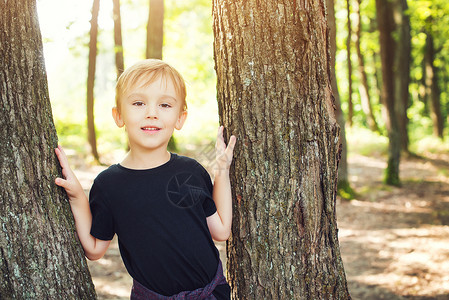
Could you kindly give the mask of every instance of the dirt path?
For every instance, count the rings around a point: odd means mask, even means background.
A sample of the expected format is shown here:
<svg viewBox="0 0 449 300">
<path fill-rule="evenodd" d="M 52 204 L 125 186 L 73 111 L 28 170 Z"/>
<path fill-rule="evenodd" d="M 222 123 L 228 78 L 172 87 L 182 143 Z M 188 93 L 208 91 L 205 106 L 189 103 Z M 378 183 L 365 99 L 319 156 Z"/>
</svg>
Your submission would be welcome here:
<svg viewBox="0 0 449 300">
<path fill-rule="evenodd" d="M 337 207 L 340 246 L 351 296 L 355 299 L 365 300 L 384 299 L 449 299 L 449 156 L 436 156 L 429 159 L 409 159 L 401 163 L 401 178 L 404 185 L 400 188 L 385 187 L 381 182 L 382 174 L 386 166 L 383 159 L 351 155 L 350 160 L 350 182 L 359 194 L 356 200 L 348 202 L 338 200 Z M 129 299 L 130 289 L 132 281 L 122 264 L 115 239 L 103 259 L 88 264 L 100 299 Z M 93 178 L 101 168 L 75 172 L 80 178 L 84 187 L 88 189 Z M 225 255 L 224 243 L 218 245 L 221 254 Z"/>
<path fill-rule="evenodd" d="M 339 202 L 337 209 L 340 245 L 351 296 L 356 299 L 449 299 L 449 179 L 447 175 L 449 157 L 436 157 L 430 160 L 410 159 L 401 163 L 401 176 L 404 185 L 400 188 L 385 187 L 381 182 L 382 174 L 386 165 L 382 160 L 359 156 L 351 156 L 350 180 L 360 195 L 357 200 L 349 202 Z"/>
</svg>

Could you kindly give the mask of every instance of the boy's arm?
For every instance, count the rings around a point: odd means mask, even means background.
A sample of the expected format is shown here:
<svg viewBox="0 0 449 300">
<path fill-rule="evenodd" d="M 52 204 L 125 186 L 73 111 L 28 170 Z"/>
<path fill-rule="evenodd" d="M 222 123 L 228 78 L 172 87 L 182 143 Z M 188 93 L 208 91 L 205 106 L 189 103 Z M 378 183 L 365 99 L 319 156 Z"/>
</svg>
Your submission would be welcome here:
<svg viewBox="0 0 449 300">
<path fill-rule="evenodd" d="M 228 239 L 231 233 L 232 213 L 232 195 L 229 174 L 229 170 L 233 156 L 233 151 L 236 141 L 236 137 L 231 135 L 227 148 L 224 141 L 223 134 L 223 125 L 218 130 L 216 148 L 216 163 L 214 172 L 215 178 L 214 177 L 213 198 L 217 209 L 216 213 L 207 218 L 208 227 L 213 239 L 219 241 L 224 241 Z"/>
<path fill-rule="evenodd" d="M 73 216 L 74 216 L 77 233 L 84 250 L 86 257 L 91 260 L 96 260 L 102 257 L 106 251 L 111 241 L 106 241 L 97 239 L 90 234 L 92 222 L 92 216 L 87 196 L 85 194 L 81 185 L 69 165 L 68 160 L 61 146 L 58 146 L 55 151 L 61 166 L 64 179 L 62 178 L 56 178 L 55 183 L 65 189 L 67 193 Z"/>
</svg>

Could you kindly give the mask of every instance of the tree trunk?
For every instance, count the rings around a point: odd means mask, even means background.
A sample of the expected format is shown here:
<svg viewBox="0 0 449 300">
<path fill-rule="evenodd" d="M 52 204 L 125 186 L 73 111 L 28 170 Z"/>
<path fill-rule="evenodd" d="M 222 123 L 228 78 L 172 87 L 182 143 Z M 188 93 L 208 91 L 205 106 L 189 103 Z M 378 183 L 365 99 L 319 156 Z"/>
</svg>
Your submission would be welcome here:
<svg viewBox="0 0 449 300">
<path fill-rule="evenodd" d="M 407 112 L 409 105 L 410 64 L 411 60 L 411 44 L 410 21 L 407 12 L 408 9 L 407 0 L 398 0 L 396 4 L 396 15 L 400 16 L 397 20 L 397 37 L 398 41 L 397 46 L 397 58 L 395 70 L 395 81 L 396 85 L 395 90 L 396 94 L 395 107 L 396 114 L 398 121 L 398 125 L 399 129 L 401 150 L 406 153 L 409 153 L 408 144 L 409 146 L 408 129 L 408 121 Z"/>
<path fill-rule="evenodd" d="M 369 91 L 367 76 L 365 69 L 365 63 L 363 54 L 361 50 L 361 45 L 362 23 L 360 9 L 361 4 L 361 0 L 355 1 L 356 7 L 357 16 L 356 45 L 357 54 L 358 58 L 358 67 L 360 75 L 359 91 L 361 102 L 362 108 L 364 112 L 368 126 L 370 130 L 378 132 L 379 130 L 378 126 L 373 113 Z"/>
<path fill-rule="evenodd" d="M 427 103 L 429 104 L 430 108 L 431 117 L 433 121 L 433 129 L 434 135 L 438 137 L 443 138 L 443 132 L 444 126 L 443 119 L 441 111 L 440 94 L 440 90 L 438 85 L 437 68 L 434 63 L 435 57 L 435 50 L 433 41 L 433 37 L 431 32 L 427 32 L 426 47 L 424 59 L 425 71 L 425 79 L 426 93 Z"/>
<path fill-rule="evenodd" d="M 332 92 L 335 100 L 336 112 L 336 118 L 341 130 L 340 137 L 340 142 L 342 146 L 341 155 L 338 168 L 338 190 L 341 196 L 348 198 L 352 198 L 354 192 L 350 186 L 348 178 L 348 170 L 347 155 L 348 151 L 345 130 L 345 122 L 344 115 L 342 111 L 335 70 L 336 54 L 336 38 L 335 5 L 334 0 L 327 0 L 326 2 L 328 10 L 327 19 L 329 29 L 330 49 L 330 54 L 331 82 Z"/>
<path fill-rule="evenodd" d="M 382 82 L 381 99 L 384 107 L 384 117 L 389 139 L 388 154 L 388 161 L 384 181 L 390 185 L 400 185 L 399 171 L 400 155 L 401 149 L 400 136 L 398 122 L 395 109 L 396 96 L 395 89 L 395 80 L 396 78 L 394 68 L 398 59 L 397 50 L 397 43 L 394 37 L 396 26 L 394 20 L 394 3 L 390 0 L 376 0 L 377 18 L 379 28 L 382 69 Z"/>
<path fill-rule="evenodd" d="M 147 28 L 147 39 L 146 58 L 151 58 L 162 59 L 163 37 L 164 6 L 164 0 L 150 0 L 149 10 L 149 14 Z"/>
<path fill-rule="evenodd" d="M 121 24 L 121 23 L 120 0 L 113 0 L 113 11 L 114 27 L 115 55 L 115 59 L 117 76 L 117 80 L 118 78 L 124 70 L 124 59 L 122 39 Z"/>
<path fill-rule="evenodd" d="M 340 155 L 339 128 L 335 115 L 335 106 L 330 83 L 330 58 L 328 29 L 326 24 L 325 1 L 266 1 L 248 0 L 235 5 L 235 1 L 213 0 L 214 35 L 214 54 L 217 77 L 217 92 L 220 120 L 229 133 L 237 134 L 238 140 L 231 175 L 234 200 L 234 210 L 232 235 L 228 243 L 228 278 L 232 287 L 233 299 L 350 299 L 339 248 L 335 210 L 338 159 Z"/>
<path fill-rule="evenodd" d="M 0 299 L 96 299 L 95 292 L 81 245 L 77 240 L 73 219 L 65 192 L 54 184 L 54 179 L 59 176 L 58 163 L 54 154 L 54 149 L 57 145 L 57 137 L 52 117 L 48 91 L 41 36 L 37 16 L 35 0 L 22 1 L 0 1 L 0 105 L 0 171 Z"/>
<path fill-rule="evenodd" d="M 372 52 L 372 61 L 373 67 L 375 70 L 374 76 L 375 82 L 375 93 L 378 98 L 378 102 L 382 104 L 382 98 L 381 100 L 382 94 L 382 86 L 383 82 L 382 75 L 382 66 L 381 57 L 379 52 L 375 51 L 376 52 Z"/>
<path fill-rule="evenodd" d="M 99 10 L 100 0 L 94 0 L 93 2 L 90 34 L 89 51 L 88 71 L 87 84 L 87 115 L 88 137 L 88 141 L 91 147 L 91 151 L 94 158 L 98 163 L 99 160 L 99 155 L 97 150 L 96 133 L 94 118 L 94 91 L 95 73 L 96 67 L 97 45 L 98 23 L 98 16 Z"/>
<path fill-rule="evenodd" d="M 163 53 L 163 34 L 164 12 L 164 0 L 150 0 L 149 9 L 149 13 L 147 27 L 147 37 L 146 54 L 146 58 L 162 59 Z M 176 139 L 172 136 L 169 141 L 168 146 L 168 151 L 177 151 Z"/>
<path fill-rule="evenodd" d="M 353 105 L 352 90 L 353 92 L 352 83 L 352 69 L 351 52 L 351 48 L 352 30 L 350 14 L 351 14 L 350 0 L 346 0 L 347 10 L 347 27 L 348 33 L 346 41 L 347 58 L 348 80 L 348 115 L 347 120 L 351 128 L 353 124 L 353 118 L 354 112 Z"/>
</svg>

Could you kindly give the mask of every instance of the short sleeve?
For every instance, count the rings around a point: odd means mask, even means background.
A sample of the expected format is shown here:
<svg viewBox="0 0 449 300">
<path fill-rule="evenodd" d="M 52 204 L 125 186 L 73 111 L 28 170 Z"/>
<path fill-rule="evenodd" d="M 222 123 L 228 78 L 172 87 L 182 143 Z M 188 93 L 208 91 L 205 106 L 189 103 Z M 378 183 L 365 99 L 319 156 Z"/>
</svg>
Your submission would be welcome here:
<svg viewBox="0 0 449 300">
<path fill-rule="evenodd" d="M 212 181 L 210 176 L 206 170 L 202 167 L 201 168 L 201 177 L 203 180 L 205 184 L 207 197 L 205 197 L 203 204 L 203 209 L 206 215 L 206 217 L 208 217 L 214 214 L 217 210 L 214 202 L 212 197 L 213 187 Z"/>
<path fill-rule="evenodd" d="M 91 235 L 98 239 L 103 240 L 112 240 L 115 233 L 114 228 L 113 216 L 107 204 L 107 199 L 105 194 L 101 190 L 98 184 L 95 180 L 90 192 L 89 199 L 90 207 L 92 215 L 92 226 L 90 231 Z"/>
</svg>

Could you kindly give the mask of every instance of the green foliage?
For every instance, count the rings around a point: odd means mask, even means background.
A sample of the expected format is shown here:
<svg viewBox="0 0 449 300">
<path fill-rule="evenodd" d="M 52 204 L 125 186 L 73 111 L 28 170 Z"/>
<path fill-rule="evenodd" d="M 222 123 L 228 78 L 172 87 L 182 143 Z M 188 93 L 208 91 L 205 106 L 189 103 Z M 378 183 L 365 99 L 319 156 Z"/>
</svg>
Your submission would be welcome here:
<svg viewBox="0 0 449 300">
<path fill-rule="evenodd" d="M 189 115 L 183 129 L 175 134 L 178 151 L 191 151 L 214 141 L 218 122 L 216 98 L 216 76 L 214 70 L 211 0 L 187 0 L 183 1 L 165 0 L 164 42 L 163 57 L 183 74 L 188 86 L 187 101 L 189 109 Z M 43 10 L 58 9 L 40 16 L 41 26 L 45 43 L 46 59 L 53 113 L 61 143 L 84 152 L 88 152 L 85 113 L 87 61 L 87 49 L 91 2 L 80 1 L 71 2 L 64 7 L 57 0 L 41 0 L 37 3 Z M 444 118 L 448 117 L 449 103 L 447 80 L 449 76 L 449 2 L 445 0 L 408 1 L 412 30 L 412 48 L 410 99 L 408 113 L 411 150 L 417 153 L 449 151 L 447 143 L 431 137 L 433 124 L 429 114 L 429 109 L 422 96 L 423 62 L 426 32 L 431 29 L 438 50 L 436 63 L 439 68 L 441 95 Z M 111 109 L 114 104 L 114 93 L 115 77 L 112 11 L 112 2 L 105 1 L 100 8 L 98 53 L 95 95 L 95 113 L 99 151 L 101 155 L 125 150 L 127 146 L 126 136 L 123 130 L 116 127 L 111 117 Z M 375 0 L 365 0 L 361 4 L 362 22 L 362 32 L 361 46 L 364 57 L 374 115 L 384 135 L 386 131 L 381 114 L 382 106 L 379 100 L 379 91 L 381 79 L 379 52 L 379 37 L 376 18 Z M 354 153 L 370 156 L 386 156 L 388 144 L 386 136 L 368 131 L 357 87 L 360 83 L 355 48 L 352 52 L 353 71 L 354 127 L 347 129 L 349 154 Z M 148 0 L 121 0 L 125 67 L 145 57 L 146 27 L 148 13 Z M 337 61 L 336 70 L 343 111 L 347 111 L 348 106 L 346 40 L 347 34 L 345 1 L 336 1 L 337 43 Z M 353 11 L 351 17 L 354 22 L 357 17 Z"/>
<path fill-rule="evenodd" d="M 211 2 L 203 0 L 177 1 L 165 0 L 164 40 L 164 59 L 179 70 L 187 82 L 187 101 L 189 109 L 189 116 L 183 129 L 175 134 L 178 149 L 192 148 L 192 144 L 208 143 L 214 139 L 218 121 L 215 87 L 216 83 L 213 58 L 213 44 Z M 58 7 L 56 0 L 40 0 L 42 29 L 45 45 L 50 96 L 52 103 L 53 114 L 58 131 L 60 143 L 83 152 L 88 152 L 86 122 L 86 84 L 88 43 L 91 2 L 72 2 L 66 9 L 71 12 L 64 18 L 50 18 L 51 15 L 64 15 L 58 11 L 50 12 L 51 7 Z M 126 134 L 116 127 L 111 116 L 111 109 L 114 105 L 115 69 L 112 12 L 112 2 L 102 2 L 99 19 L 98 50 L 95 89 L 95 118 L 99 153 L 103 155 L 127 148 Z M 148 0 L 121 1 L 122 27 L 125 67 L 130 65 L 144 58 L 146 42 L 146 27 L 148 15 Z"/>
<path fill-rule="evenodd" d="M 347 181 L 339 181 L 338 183 L 337 190 L 337 194 L 343 199 L 347 200 L 351 200 L 356 198 L 357 194 L 353 188 L 351 187 L 349 182 Z"/>
<path fill-rule="evenodd" d="M 449 142 L 447 139 L 443 141 L 440 139 L 436 137 L 431 135 L 427 135 L 422 138 L 423 139 L 417 140 L 414 144 L 413 142 L 412 148 L 413 152 L 424 155 L 428 153 L 449 153 Z"/>
<path fill-rule="evenodd" d="M 177 143 L 174 137 L 175 136 L 172 136 L 169 141 L 167 148 L 168 151 L 173 152 L 177 152 L 179 151 L 177 145 Z"/>
<path fill-rule="evenodd" d="M 409 133 L 411 140 L 416 141 L 427 135 L 432 135 L 433 122 L 430 118 L 430 113 L 427 103 L 423 103 L 423 66 L 426 32 L 431 32 L 437 51 L 435 63 L 438 68 L 439 86 L 441 90 L 441 101 L 443 117 L 447 119 L 449 110 L 448 86 L 449 74 L 449 66 L 448 62 L 449 50 L 449 2 L 442 0 L 428 0 L 412 1 L 408 1 L 409 9 L 407 13 L 411 20 L 412 55 L 410 75 L 412 81 L 409 88 L 410 98 L 408 116 L 410 120 Z M 361 2 L 362 26 L 361 48 L 365 61 L 365 70 L 367 74 L 373 111 L 382 133 L 386 134 L 385 125 L 381 114 L 382 106 L 380 102 L 381 75 L 379 53 L 379 37 L 377 26 L 375 0 L 369 0 Z M 346 1 L 336 1 L 335 6 L 336 10 L 337 38 L 336 71 L 343 112 L 348 112 L 348 90 L 346 44 L 347 32 Z M 366 118 L 363 112 L 357 87 L 360 83 L 360 77 L 357 68 L 357 56 L 354 48 L 351 60 L 353 64 L 353 74 L 352 78 L 354 90 L 352 91 L 354 112 L 353 122 L 357 126 L 367 127 Z M 357 16 L 352 11 L 351 18 L 354 26 Z M 351 39 L 355 41 L 355 32 Z"/>
<path fill-rule="evenodd" d="M 72 148 L 76 148 L 76 150 L 81 152 L 85 151 L 84 147 L 82 146 L 86 144 L 84 137 L 87 135 L 87 129 L 84 123 L 75 122 L 67 120 L 55 119 L 55 126 L 58 134 L 59 144 L 66 145 L 71 145 Z"/>
<path fill-rule="evenodd" d="M 388 148 L 388 138 L 377 133 L 373 132 L 366 128 L 362 127 L 355 126 L 352 128 L 346 128 L 346 137 L 348 145 L 348 151 L 349 155 L 352 153 L 358 153 L 365 156 L 386 156 Z"/>
<path fill-rule="evenodd" d="M 429 116 L 429 110 L 426 105 L 422 106 L 423 96 L 422 84 L 423 76 L 423 63 L 426 40 L 428 34 L 432 36 L 436 52 L 435 64 L 438 69 L 439 85 L 441 90 L 440 99 L 444 119 L 448 116 L 448 109 L 449 103 L 447 82 L 449 71 L 448 61 L 449 55 L 449 30 L 447 25 L 449 22 L 449 3 L 444 0 L 438 0 L 426 1 L 423 0 L 419 1 L 408 1 L 412 35 L 412 49 L 411 75 L 412 83 L 410 87 L 412 98 L 412 104 L 410 108 L 413 114 L 408 113 L 416 124 L 424 123 L 427 126 L 432 127 L 431 120 L 426 120 Z M 413 106 L 419 106 L 421 110 L 413 109 Z M 414 116 L 417 112 L 420 116 Z M 431 134 L 431 130 L 427 131 Z M 412 128 L 417 128 L 417 125 Z"/>
</svg>

